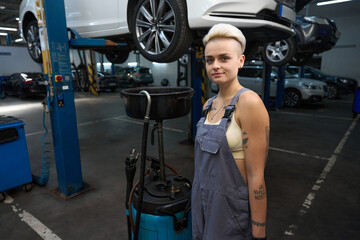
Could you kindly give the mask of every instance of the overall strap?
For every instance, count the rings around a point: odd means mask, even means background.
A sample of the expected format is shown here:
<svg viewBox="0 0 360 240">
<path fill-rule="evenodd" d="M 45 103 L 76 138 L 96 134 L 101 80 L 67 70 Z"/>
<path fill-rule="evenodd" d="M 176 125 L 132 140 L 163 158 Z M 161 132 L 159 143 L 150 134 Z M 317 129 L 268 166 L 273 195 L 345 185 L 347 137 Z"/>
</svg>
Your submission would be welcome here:
<svg viewBox="0 0 360 240">
<path fill-rule="evenodd" d="M 245 88 L 243 88 L 239 90 L 233 98 L 228 106 L 226 107 L 225 112 L 223 118 L 227 119 L 227 123 L 229 123 L 231 121 L 232 115 L 235 109 L 236 104 L 241 94 L 247 91 L 249 91 L 249 89 Z"/>
<path fill-rule="evenodd" d="M 218 95 L 213 96 L 213 97 L 209 99 L 208 104 L 202 112 L 202 117 L 206 117 L 208 113 L 211 109 L 211 106 L 213 101 L 216 97 Z"/>
</svg>

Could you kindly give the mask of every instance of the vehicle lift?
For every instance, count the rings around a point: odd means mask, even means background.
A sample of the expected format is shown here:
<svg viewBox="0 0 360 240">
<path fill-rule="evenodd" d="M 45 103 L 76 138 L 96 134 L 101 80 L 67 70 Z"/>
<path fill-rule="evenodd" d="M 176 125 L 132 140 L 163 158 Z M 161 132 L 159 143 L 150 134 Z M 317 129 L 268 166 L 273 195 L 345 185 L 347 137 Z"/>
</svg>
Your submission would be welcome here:
<svg viewBox="0 0 360 240">
<path fill-rule="evenodd" d="M 66 24 L 64 0 L 36 0 L 37 17 L 39 26 L 40 38 L 43 60 L 43 67 L 47 85 L 47 94 L 45 106 L 46 111 L 50 113 L 54 150 L 58 181 L 58 188 L 51 191 L 61 198 L 66 200 L 93 189 L 89 184 L 83 182 L 80 155 L 74 97 L 74 93 L 71 70 L 69 47 L 88 49 L 93 48 L 122 47 L 126 44 L 118 44 L 102 39 L 87 39 L 81 38 L 72 30 L 70 42 L 68 31 Z M 93 63 L 90 51 L 86 54 L 88 63 Z M 96 92 L 96 85 L 94 80 L 91 85 L 92 91 Z M 93 66 L 89 66 L 89 70 L 97 69 Z"/>
</svg>

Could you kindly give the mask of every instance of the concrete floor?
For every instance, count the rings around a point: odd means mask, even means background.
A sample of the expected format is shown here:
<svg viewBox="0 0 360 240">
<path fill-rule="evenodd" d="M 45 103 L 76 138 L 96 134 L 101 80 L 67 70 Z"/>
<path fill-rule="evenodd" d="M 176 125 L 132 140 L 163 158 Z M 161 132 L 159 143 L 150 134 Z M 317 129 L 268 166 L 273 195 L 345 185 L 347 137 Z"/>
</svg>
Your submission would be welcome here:
<svg viewBox="0 0 360 240">
<path fill-rule="evenodd" d="M 310 104 L 294 109 L 285 108 L 278 111 L 270 111 L 271 128 L 269 156 L 266 171 L 266 177 L 268 192 L 268 210 L 267 231 L 268 239 L 315 239 L 358 239 L 360 232 L 360 147 L 360 127 L 359 120 L 353 119 L 352 108 L 353 95 L 345 95 L 341 99 L 315 104 Z M 52 159 L 50 182 L 44 187 L 35 186 L 31 192 L 24 192 L 19 188 L 8 190 L 6 201 L 0 204 L 0 239 L 12 240 L 61 239 L 67 240 L 78 239 L 127 239 L 127 230 L 125 210 L 124 206 L 126 185 L 124 169 L 124 162 L 131 149 L 135 148 L 140 152 L 143 121 L 132 119 L 126 116 L 123 101 L 119 96 L 119 92 L 113 93 L 102 93 L 99 97 L 91 96 L 86 93 L 76 93 L 76 107 L 83 180 L 96 189 L 66 201 L 55 196 L 51 191 L 57 187 L 56 168 L 51 144 L 49 148 Z M 41 98 L 34 98 L 22 100 L 11 97 L 0 101 L 0 115 L 12 115 L 24 121 L 32 173 L 36 175 L 40 174 L 41 155 L 42 115 Z M 191 179 L 193 175 L 193 146 L 180 143 L 188 137 L 188 116 L 164 121 L 165 162 L 183 175 Z M 148 145 L 148 153 L 157 156 L 157 146 Z M 52 141 L 51 133 L 46 139 Z M 47 119 L 47 126 L 51 128 Z"/>
</svg>

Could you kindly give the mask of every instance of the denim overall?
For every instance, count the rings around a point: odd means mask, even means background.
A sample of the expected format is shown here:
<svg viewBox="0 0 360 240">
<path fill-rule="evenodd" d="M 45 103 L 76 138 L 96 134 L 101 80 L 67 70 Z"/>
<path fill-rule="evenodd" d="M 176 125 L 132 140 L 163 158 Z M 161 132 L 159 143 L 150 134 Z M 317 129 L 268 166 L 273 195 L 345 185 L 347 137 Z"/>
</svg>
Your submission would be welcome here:
<svg viewBox="0 0 360 240">
<path fill-rule="evenodd" d="M 192 189 L 191 205 L 192 211 L 192 232 L 194 240 L 233 240 L 250 239 L 251 235 L 251 221 L 248 197 L 248 187 L 243 178 L 228 145 L 226 133 L 228 127 L 238 99 L 241 94 L 250 89 L 242 88 L 234 97 L 231 102 L 227 107 L 219 125 L 214 125 L 204 124 L 207 114 L 211 108 L 212 102 L 215 97 L 211 98 L 203 113 L 202 117 L 197 124 L 197 132 L 195 142 L 195 171 Z"/>
</svg>

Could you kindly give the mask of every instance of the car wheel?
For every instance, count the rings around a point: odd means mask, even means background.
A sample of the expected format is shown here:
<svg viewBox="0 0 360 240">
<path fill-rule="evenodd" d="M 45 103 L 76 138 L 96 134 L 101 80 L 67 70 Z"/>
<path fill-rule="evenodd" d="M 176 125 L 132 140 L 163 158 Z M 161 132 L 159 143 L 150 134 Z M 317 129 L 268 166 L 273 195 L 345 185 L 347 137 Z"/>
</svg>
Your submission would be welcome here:
<svg viewBox="0 0 360 240">
<path fill-rule="evenodd" d="M 116 64 L 121 64 L 125 62 L 128 59 L 129 53 L 128 49 L 123 51 L 110 51 L 105 53 L 106 58 L 110 61 L 109 62 Z"/>
<path fill-rule="evenodd" d="M 296 107 L 300 105 L 301 103 L 301 95 L 299 91 L 295 89 L 287 89 L 286 91 L 285 89 L 284 97 L 283 101 L 285 106 L 290 107 Z"/>
<path fill-rule="evenodd" d="M 328 97 L 329 99 L 333 99 L 338 98 L 339 94 L 339 90 L 338 86 L 337 86 L 334 84 L 328 84 Z"/>
<path fill-rule="evenodd" d="M 296 51 L 295 44 L 295 40 L 292 38 L 288 39 L 287 39 L 275 42 L 265 44 L 262 54 L 264 61 L 270 65 L 275 66 L 280 66 L 284 65 L 290 61 L 293 57 Z"/>
<path fill-rule="evenodd" d="M 22 99 L 26 98 L 26 94 L 24 92 L 20 87 L 17 91 L 17 94 L 20 99 Z"/>
<path fill-rule="evenodd" d="M 38 24 L 36 20 L 33 20 L 29 22 L 29 23 L 26 27 L 24 33 L 25 33 L 25 37 L 27 44 L 27 48 L 31 57 L 34 61 L 38 63 L 42 63 L 42 57 L 40 39 Z"/>
<path fill-rule="evenodd" d="M 129 82 L 130 87 L 137 87 L 138 86 L 135 80 L 131 79 Z"/>
<path fill-rule="evenodd" d="M 0 193 L 0 202 L 3 202 L 6 198 L 6 197 L 5 193 L 1 192 Z"/>
<path fill-rule="evenodd" d="M 31 183 L 26 183 L 28 184 L 24 184 L 22 187 L 22 190 L 26 192 L 28 192 L 32 190 L 33 188 L 33 184 Z"/>
<path fill-rule="evenodd" d="M 312 58 L 313 54 L 298 54 L 300 55 L 295 55 L 290 61 L 291 64 L 297 66 L 301 66 L 307 64 L 308 61 Z"/>
<path fill-rule="evenodd" d="M 192 35 L 187 20 L 187 14 L 186 5 L 184 0 L 140 0 L 135 8 L 131 29 L 132 35 L 137 48 L 144 57 L 153 62 L 171 62 L 177 60 L 185 54 L 189 47 L 192 41 Z"/>
</svg>

